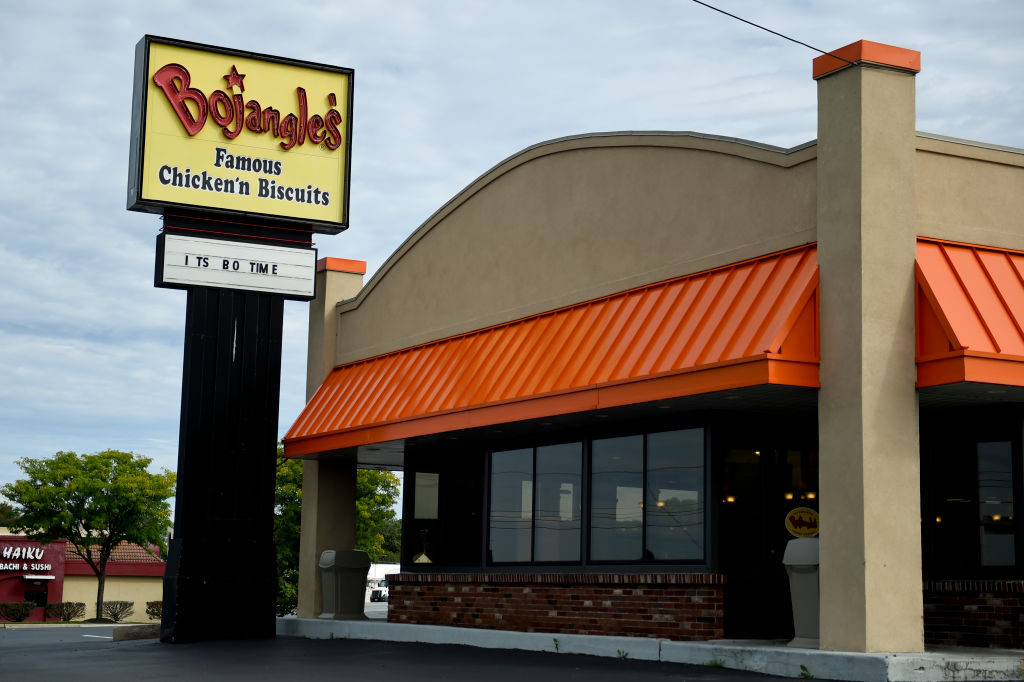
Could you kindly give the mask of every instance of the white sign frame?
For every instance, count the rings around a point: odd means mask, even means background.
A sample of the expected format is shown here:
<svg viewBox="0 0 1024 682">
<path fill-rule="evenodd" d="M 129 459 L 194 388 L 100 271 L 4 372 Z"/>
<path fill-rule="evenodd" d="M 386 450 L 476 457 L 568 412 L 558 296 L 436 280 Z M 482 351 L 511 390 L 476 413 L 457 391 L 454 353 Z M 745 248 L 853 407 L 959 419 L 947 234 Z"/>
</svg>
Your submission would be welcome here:
<svg viewBox="0 0 1024 682">
<path fill-rule="evenodd" d="M 162 232 L 157 239 L 155 283 L 156 287 L 173 288 L 210 287 L 270 293 L 298 300 L 308 300 L 315 297 L 315 282 L 317 250 L 247 242 L 194 237 L 173 233 Z"/>
</svg>

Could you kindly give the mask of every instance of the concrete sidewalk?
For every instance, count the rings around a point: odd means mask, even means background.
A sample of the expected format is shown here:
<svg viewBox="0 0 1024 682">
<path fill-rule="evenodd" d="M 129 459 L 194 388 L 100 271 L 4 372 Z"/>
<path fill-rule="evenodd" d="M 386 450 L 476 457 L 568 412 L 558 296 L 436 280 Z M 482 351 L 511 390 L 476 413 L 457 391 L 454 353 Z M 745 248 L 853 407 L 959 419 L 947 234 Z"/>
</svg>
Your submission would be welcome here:
<svg viewBox="0 0 1024 682">
<path fill-rule="evenodd" d="M 638 660 L 718 666 L 786 677 L 873 682 L 924 682 L 972 680 L 1024 680 L 1024 650 L 947 649 L 916 653 L 852 653 L 786 647 L 784 642 L 740 640 L 722 640 L 707 642 L 679 642 L 638 637 L 614 637 L 505 631 L 439 626 L 390 623 L 377 620 L 339 621 L 287 617 L 278 619 L 277 635 L 322 639 L 343 639 L 466 645 L 487 648 L 566 653 Z"/>
</svg>

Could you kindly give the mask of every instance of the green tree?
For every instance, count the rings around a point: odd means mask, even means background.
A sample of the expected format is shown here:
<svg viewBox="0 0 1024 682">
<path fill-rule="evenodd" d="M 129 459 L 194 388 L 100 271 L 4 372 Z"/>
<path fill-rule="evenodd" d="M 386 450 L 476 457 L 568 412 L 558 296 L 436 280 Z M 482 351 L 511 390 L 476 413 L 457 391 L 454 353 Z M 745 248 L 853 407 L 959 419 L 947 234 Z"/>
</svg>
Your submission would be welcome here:
<svg viewBox="0 0 1024 682">
<path fill-rule="evenodd" d="M 400 563 L 402 521 L 398 518 L 392 518 L 385 523 L 383 527 L 383 544 L 384 554 L 380 560 L 383 563 Z"/>
<path fill-rule="evenodd" d="M 278 449 L 275 500 L 274 536 L 277 555 L 278 589 L 276 609 L 279 616 L 292 613 L 297 604 L 297 594 L 302 493 L 302 460 L 284 458 L 283 447 L 279 445 Z M 372 561 L 397 562 L 401 540 L 401 520 L 396 518 L 393 508 L 398 498 L 400 481 L 394 473 L 369 470 L 358 470 L 356 488 L 356 539 L 355 548 L 367 551 Z"/>
<path fill-rule="evenodd" d="M 302 459 L 284 459 L 283 448 L 279 445 L 277 461 L 275 496 L 274 537 L 276 548 L 278 588 L 276 606 L 277 616 L 283 616 L 292 613 L 297 605 L 297 593 L 301 518 L 302 482 Z"/>
<path fill-rule="evenodd" d="M 81 455 L 72 452 L 58 452 L 51 458 L 23 458 L 16 461 L 26 477 L 0 487 L 0 493 L 12 502 L 19 517 L 11 528 L 45 544 L 63 537 L 90 567 L 98 578 L 96 616 L 101 616 L 107 564 L 114 548 L 122 541 L 134 543 L 148 549 L 156 545 L 162 554 L 166 552 L 166 535 L 170 525 L 170 506 L 167 500 L 174 495 L 175 474 L 165 469 L 155 475 L 146 469 L 153 460 L 131 453 L 109 450 L 98 453 Z"/>
<path fill-rule="evenodd" d="M 356 503 L 355 548 L 366 551 L 373 562 L 378 562 L 388 554 L 385 548 L 385 535 L 388 525 L 396 517 L 393 507 L 398 499 L 400 482 L 396 474 L 386 471 L 359 469 L 357 473 L 356 486 Z"/>
<path fill-rule="evenodd" d="M 0 502 L 0 527 L 9 527 L 14 525 L 18 518 L 18 515 L 11 504 L 7 502 Z"/>
</svg>

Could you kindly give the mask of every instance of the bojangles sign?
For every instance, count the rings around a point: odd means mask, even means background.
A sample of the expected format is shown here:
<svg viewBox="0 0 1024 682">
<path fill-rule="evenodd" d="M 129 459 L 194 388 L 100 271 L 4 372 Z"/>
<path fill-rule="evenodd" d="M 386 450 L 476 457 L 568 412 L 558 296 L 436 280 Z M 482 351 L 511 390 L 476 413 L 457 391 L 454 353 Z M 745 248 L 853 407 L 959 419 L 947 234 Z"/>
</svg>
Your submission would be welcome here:
<svg viewBox="0 0 1024 682">
<path fill-rule="evenodd" d="M 147 36 L 137 46 L 128 209 L 160 212 L 169 206 L 183 206 L 276 217 L 312 225 L 317 232 L 335 233 L 347 227 L 352 97 L 352 70 L 298 62 Z"/>
</svg>

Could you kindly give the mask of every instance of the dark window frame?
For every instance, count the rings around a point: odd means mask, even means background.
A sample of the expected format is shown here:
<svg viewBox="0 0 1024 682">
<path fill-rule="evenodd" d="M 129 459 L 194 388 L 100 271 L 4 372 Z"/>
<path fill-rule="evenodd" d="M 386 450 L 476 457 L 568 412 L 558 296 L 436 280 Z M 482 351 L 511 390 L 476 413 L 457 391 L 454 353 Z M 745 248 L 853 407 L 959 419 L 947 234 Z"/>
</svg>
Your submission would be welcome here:
<svg viewBox="0 0 1024 682">
<path fill-rule="evenodd" d="M 935 410 L 921 415 L 922 568 L 925 579 L 1024 579 L 1024 405 L 997 405 L 979 409 Z M 981 494 L 978 478 L 978 444 L 1010 442 L 1013 508 L 1014 565 L 984 565 L 982 561 L 980 503 Z M 964 515 L 971 521 L 956 524 L 957 516 L 950 513 L 950 502 L 955 499 L 963 499 Z M 971 472 L 970 485 L 965 482 L 966 472 Z M 960 495 L 967 489 L 970 495 Z"/>
<path fill-rule="evenodd" d="M 712 547 L 711 538 L 714 515 L 710 505 L 712 481 L 711 452 L 709 425 L 701 421 L 694 423 L 688 421 L 682 424 L 645 424 L 605 431 L 594 431 L 541 439 L 519 439 L 499 444 L 489 444 L 485 452 L 484 488 L 482 518 L 486 520 L 483 525 L 482 562 L 483 569 L 508 568 L 526 569 L 539 568 L 597 568 L 608 570 L 617 567 L 683 567 L 689 570 L 705 570 L 712 562 Z M 593 486 L 593 441 L 621 437 L 640 436 L 642 440 L 641 497 L 645 507 L 648 496 L 648 438 L 653 434 L 699 429 L 701 433 L 701 487 L 700 492 L 701 530 L 700 559 L 646 559 L 648 517 L 646 507 L 641 518 L 641 558 L 634 560 L 613 559 L 597 560 L 591 558 Z M 580 559 L 575 561 L 534 561 L 537 489 L 536 478 L 537 449 L 544 447 L 572 443 L 581 443 L 581 496 Z M 493 496 L 492 457 L 495 452 L 504 452 L 532 448 L 533 476 L 533 507 L 531 515 L 530 550 L 531 559 L 527 561 L 491 561 L 490 556 L 491 536 L 490 513 Z"/>
</svg>

